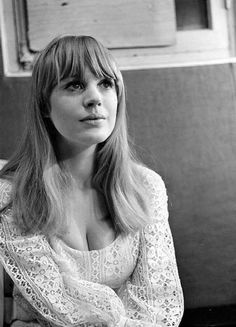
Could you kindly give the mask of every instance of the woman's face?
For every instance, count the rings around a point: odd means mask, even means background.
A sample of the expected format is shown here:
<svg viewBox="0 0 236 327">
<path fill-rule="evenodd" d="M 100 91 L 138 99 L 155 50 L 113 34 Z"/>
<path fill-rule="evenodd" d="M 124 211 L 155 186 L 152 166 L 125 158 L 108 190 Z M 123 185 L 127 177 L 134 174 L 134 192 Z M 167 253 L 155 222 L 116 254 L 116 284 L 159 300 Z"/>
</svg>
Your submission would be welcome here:
<svg viewBox="0 0 236 327">
<path fill-rule="evenodd" d="M 61 81 L 60 85 L 56 86 L 53 90 L 50 97 L 50 117 L 54 125 L 58 132 L 58 146 L 68 145 L 80 149 L 96 145 L 106 140 L 112 132 L 115 126 L 118 102 L 117 99 L 116 87 L 114 81 L 105 77 L 99 78 L 95 77 L 88 68 L 85 71 L 84 81 L 81 81 L 76 78 L 67 78 Z"/>
</svg>

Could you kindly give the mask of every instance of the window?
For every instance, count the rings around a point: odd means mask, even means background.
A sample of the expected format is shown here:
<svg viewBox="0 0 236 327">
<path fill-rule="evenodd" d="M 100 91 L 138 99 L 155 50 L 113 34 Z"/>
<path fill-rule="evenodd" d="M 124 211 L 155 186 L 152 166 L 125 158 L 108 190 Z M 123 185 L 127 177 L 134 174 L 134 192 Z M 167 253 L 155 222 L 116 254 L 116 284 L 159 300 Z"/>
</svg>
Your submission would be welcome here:
<svg viewBox="0 0 236 327">
<path fill-rule="evenodd" d="M 236 6 L 235 1 L 213 0 L 175 0 L 176 14 L 176 40 L 175 44 L 168 47 L 149 48 L 134 50 L 127 50 L 126 53 L 116 53 L 120 60 L 121 66 L 128 68 L 137 67 L 143 68 L 160 67 L 166 67 L 201 64 L 208 62 L 215 62 L 234 61 L 234 39 L 235 37 L 233 28 L 235 20 L 233 6 Z M 127 63 L 130 63 L 130 67 L 127 67 Z"/>
<path fill-rule="evenodd" d="M 206 29 L 210 28 L 209 14 L 208 10 L 209 12 L 208 2 L 204 0 L 175 0 L 176 8 L 177 30 L 189 30 L 202 29 Z"/>
<path fill-rule="evenodd" d="M 122 69 L 136 69 L 189 64 L 209 60 L 229 60 L 233 55 L 234 34 L 230 26 L 234 26 L 233 17 L 232 1 L 220 0 L 107 0 L 101 1 L 97 0 L 0 0 L 1 7 L 0 11 L 2 48 L 5 74 L 9 76 L 18 76 L 30 75 L 32 63 L 35 53 L 43 48 L 55 35 L 67 33 L 72 34 L 88 34 L 93 35 L 102 41 L 113 53 Z"/>
</svg>

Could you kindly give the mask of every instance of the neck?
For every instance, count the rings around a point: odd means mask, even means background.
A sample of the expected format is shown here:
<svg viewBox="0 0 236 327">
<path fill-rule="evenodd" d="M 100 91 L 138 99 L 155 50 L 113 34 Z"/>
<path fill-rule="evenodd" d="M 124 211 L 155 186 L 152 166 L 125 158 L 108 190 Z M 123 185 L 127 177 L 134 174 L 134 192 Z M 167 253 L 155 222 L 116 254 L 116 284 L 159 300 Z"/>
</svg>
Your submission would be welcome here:
<svg viewBox="0 0 236 327">
<path fill-rule="evenodd" d="M 75 181 L 77 186 L 81 189 L 91 188 L 91 181 L 93 172 L 96 146 L 87 147 L 78 149 L 62 148 L 59 149 L 59 160 L 62 161 Z"/>
</svg>

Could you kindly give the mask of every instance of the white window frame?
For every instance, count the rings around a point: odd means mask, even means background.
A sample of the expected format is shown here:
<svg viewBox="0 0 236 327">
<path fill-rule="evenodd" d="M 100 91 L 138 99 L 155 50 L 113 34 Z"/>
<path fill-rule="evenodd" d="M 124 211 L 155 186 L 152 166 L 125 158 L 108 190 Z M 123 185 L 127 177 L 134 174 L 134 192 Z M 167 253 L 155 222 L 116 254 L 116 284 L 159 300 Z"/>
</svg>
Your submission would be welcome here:
<svg viewBox="0 0 236 327">
<path fill-rule="evenodd" d="M 214 63 L 235 62 L 234 38 L 235 38 L 233 26 L 234 24 L 233 20 L 235 19 L 234 14 L 232 1 L 222 0 L 208 0 L 209 17 L 211 29 L 207 29 L 183 31 L 177 31 L 176 40 L 176 44 L 172 46 L 168 47 L 148 49 L 138 49 L 137 51 L 130 49 L 123 53 L 118 50 L 114 52 L 119 59 L 119 64 L 125 69 L 130 69 L 138 67 L 138 69 L 147 68 L 175 67 L 182 66 L 203 65 L 209 63 Z"/>
<path fill-rule="evenodd" d="M 113 54 L 116 58 L 119 65 L 122 70 L 142 69 L 154 68 L 173 67 L 216 63 L 231 62 L 236 62 L 234 47 L 234 40 L 235 38 L 233 26 L 234 13 L 232 1 L 228 0 L 208 0 L 211 29 L 207 29 L 186 31 L 177 31 L 176 40 L 176 44 L 172 46 L 155 48 L 123 49 L 112 50 Z M 12 0 L 0 0 L 0 23 L 2 47 L 4 71 L 6 76 L 30 76 L 31 72 L 22 70 L 17 60 L 17 48 L 15 23 L 14 18 Z"/>
</svg>

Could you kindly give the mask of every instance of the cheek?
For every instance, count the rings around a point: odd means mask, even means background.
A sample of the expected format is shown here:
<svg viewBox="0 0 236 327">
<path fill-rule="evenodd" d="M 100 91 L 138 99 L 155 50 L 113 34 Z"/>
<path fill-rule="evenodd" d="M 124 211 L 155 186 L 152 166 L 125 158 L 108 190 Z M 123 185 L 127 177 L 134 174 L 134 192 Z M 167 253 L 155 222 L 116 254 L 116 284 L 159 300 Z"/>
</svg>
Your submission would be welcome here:
<svg viewBox="0 0 236 327">
<path fill-rule="evenodd" d="M 118 105 L 116 104 L 113 109 L 112 113 L 110 117 L 110 133 L 113 133 L 114 130 L 117 122 L 118 111 L 117 109 Z"/>
<path fill-rule="evenodd" d="M 60 105 L 59 107 L 58 102 L 56 98 L 56 97 L 53 96 L 53 93 L 50 98 L 49 105 L 50 103 L 50 117 L 53 122 L 54 122 L 54 121 L 58 115 L 58 113 L 61 111 L 57 109 L 60 109 Z"/>
<path fill-rule="evenodd" d="M 118 106 L 117 101 L 114 101 L 113 106 L 111 108 L 110 113 L 109 117 L 110 115 L 110 122 L 112 126 L 113 129 L 114 127 L 115 126 L 118 112 L 117 108 Z"/>
<path fill-rule="evenodd" d="M 114 120 L 115 118 L 116 120 L 117 112 L 118 104 L 118 100 L 116 95 L 114 95 L 110 100 L 110 114 Z"/>
<path fill-rule="evenodd" d="M 65 120 L 66 117 L 63 111 L 59 109 L 61 108 L 57 106 L 51 106 L 51 110 L 50 115 L 52 121 L 55 122 L 63 120 Z"/>
<path fill-rule="evenodd" d="M 58 101 L 58 99 L 53 97 L 51 97 L 50 102 L 50 115 L 51 119 L 55 126 L 56 126 L 61 123 L 66 121 L 68 117 L 68 110 L 65 110 L 65 105 L 63 101 Z"/>
</svg>

